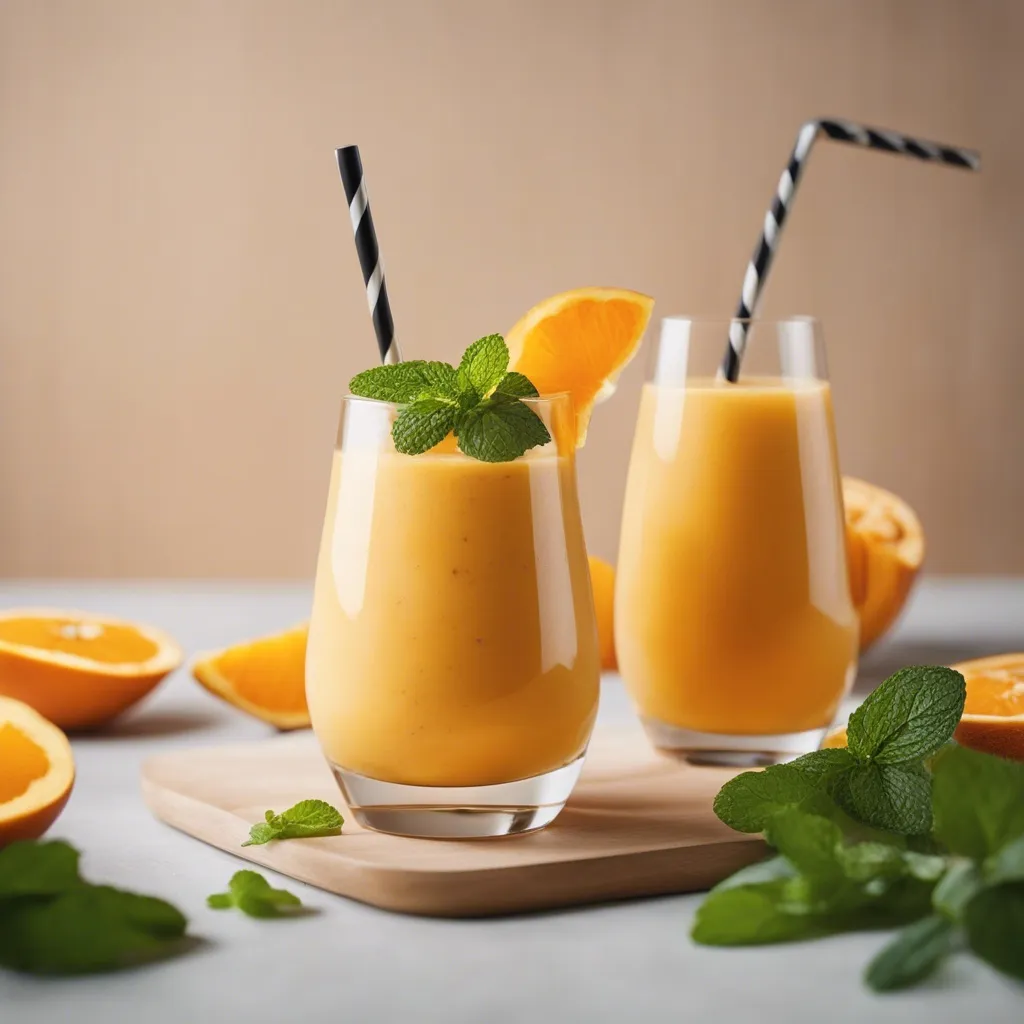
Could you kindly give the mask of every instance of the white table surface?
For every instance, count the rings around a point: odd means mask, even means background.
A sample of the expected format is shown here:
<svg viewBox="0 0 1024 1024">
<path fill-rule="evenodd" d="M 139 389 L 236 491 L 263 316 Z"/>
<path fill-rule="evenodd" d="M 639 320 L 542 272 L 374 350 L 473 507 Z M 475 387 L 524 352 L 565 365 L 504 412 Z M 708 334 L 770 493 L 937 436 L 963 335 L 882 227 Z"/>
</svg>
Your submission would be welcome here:
<svg viewBox="0 0 1024 1024">
<path fill-rule="evenodd" d="M 201 945 L 188 955 L 132 971 L 82 978 L 41 980 L 0 971 L 0 1022 L 22 1024 L 100 1024 L 141 1019 L 148 1024 L 284 1024 L 424 1022 L 499 1024 L 526 1022 L 788 1022 L 896 1022 L 983 1021 L 989 1024 L 1024 1020 L 1024 989 L 965 956 L 959 957 L 934 981 L 909 993 L 881 997 L 870 994 L 859 981 L 862 967 L 885 940 L 878 934 L 847 935 L 810 943 L 740 949 L 701 948 L 687 937 L 699 896 L 665 897 L 502 919 L 462 921 L 413 918 L 379 910 L 279 878 L 320 913 L 298 920 L 263 921 L 205 908 L 205 895 L 221 890 L 242 861 L 165 827 L 150 816 L 140 796 L 137 773 L 142 759 L 156 752 L 267 736 L 269 730 L 206 695 L 182 669 L 106 734 L 74 740 L 79 777 L 70 803 L 50 834 L 78 845 L 87 877 L 163 896 L 184 910 Z M 0 607 L 35 605 L 77 607 L 152 622 L 177 637 L 189 655 L 293 624 L 306 616 L 310 592 L 303 586 L 275 585 L 0 582 Z M 905 664 L 945 663 L 983 654 L 1024 649 L 1024 580 L 929 580 L 919 588 L 900 627 L 864 664 L 858 691 Z M 617 677 L 607 678 L 601 716 L 612 722 L 631 713 Z"/>
</svg>

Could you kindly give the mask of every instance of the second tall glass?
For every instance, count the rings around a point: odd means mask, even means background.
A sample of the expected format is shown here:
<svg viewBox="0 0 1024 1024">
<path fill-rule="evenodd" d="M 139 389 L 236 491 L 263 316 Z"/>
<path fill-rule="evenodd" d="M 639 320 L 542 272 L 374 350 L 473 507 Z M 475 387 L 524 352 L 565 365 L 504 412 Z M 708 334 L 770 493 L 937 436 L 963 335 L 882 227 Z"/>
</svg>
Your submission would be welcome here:
<svg viewBox="0 0 1024 1024">
<path fill-rule="evenodd" d="M 731 322 L 672 318 L 664 320 L 651 378 L 644 387 L 627 483 L 616 590 L 616 644 L 620 669 L 651 740 L 659 748 L 694 762 L 740 765 L 770 764 L 816 748 L 855 676 L 858 629 L 847 578 L 843 508 L 830 393 L 819 329 L 811 318 L 750 323 L 747 354 L 738 384 L 715 378 Z"/>
</svg>

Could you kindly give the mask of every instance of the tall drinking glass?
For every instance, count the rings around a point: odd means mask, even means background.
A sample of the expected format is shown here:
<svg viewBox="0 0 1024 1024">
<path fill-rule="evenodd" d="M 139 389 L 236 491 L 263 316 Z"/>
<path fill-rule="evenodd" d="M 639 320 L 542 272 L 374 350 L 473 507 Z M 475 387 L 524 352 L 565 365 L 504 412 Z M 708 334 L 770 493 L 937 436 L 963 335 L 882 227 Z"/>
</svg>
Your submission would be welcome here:
<svg viewBox="0 0 1024 1024">
<path fill-rule="evenodd" d="M 672 318 L 664 320 L 649 382 L 644 385 L 627 482 L 615 601 L 616 643 L 621 672 L 653 745 L 695 763 L 754 765 L 786 760 L 817 747 L 855 676 L 858 629 L 847 578 L 843 507 L 831 399 L 820 332 L 815 320 L 752 321 L 741 379 L 735 385 L 715 378 L 731 322 Z"/>
<path fill-rule="evenodd" d="M 525 400 L 547 425 L 553 441 L 509 463 L 484 463 L 459 453 L 451 437 L 429 453 L 412 457 L 395 451 L 389 431 L 399 407 L 352 396 L 344 399 L 319 558 L 307 656 L 307 694 L 314 730 L 355 819 L 369 828 L 400 834 L 444 838 L 496 836 L 534 830 L 551 822 L 563 806 L 579 774 L 596 713 L 600 671 L 595 620 L 577 491 L 572 406 L 566 395 Z"/>
</svg>

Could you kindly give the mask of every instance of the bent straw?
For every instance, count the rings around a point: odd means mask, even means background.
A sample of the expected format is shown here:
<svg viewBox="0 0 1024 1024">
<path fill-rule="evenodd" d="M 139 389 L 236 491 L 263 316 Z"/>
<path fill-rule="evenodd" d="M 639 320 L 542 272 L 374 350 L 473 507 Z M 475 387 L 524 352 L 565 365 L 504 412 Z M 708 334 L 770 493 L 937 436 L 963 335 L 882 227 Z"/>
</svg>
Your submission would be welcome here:
<svg viewBox="0 0 1024 1024">
<path fill-rule="evenodd" d="M 778 245 L 778 241 L 808 157 L 816 139 L 824 135 L 827 139 L 974 171 L 980 169 L 980 154 L 975 151 L 915 138 L 893 131 L 869 127 L 843 120 L 821 119 L 807 122 L 801 128 L 788 163 L 781 177 L 771 205 L 765 217 L 763 230 L 746 271 L 740 298 L 730 328 L 727 348 L 718 375 L 730 382 L 737 382 L 751 320 L 755 313 Z"/>
</svg>

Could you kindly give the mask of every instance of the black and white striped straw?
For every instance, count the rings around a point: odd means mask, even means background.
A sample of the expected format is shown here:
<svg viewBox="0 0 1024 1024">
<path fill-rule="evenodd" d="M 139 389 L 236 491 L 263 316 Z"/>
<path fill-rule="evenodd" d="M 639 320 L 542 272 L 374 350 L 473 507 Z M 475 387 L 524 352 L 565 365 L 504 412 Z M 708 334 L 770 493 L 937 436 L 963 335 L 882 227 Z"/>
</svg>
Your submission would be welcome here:
<svg viewBox="0 0 1024 1024">
<path fill-rule="evenodd" d="M 358 147 L 353 145 L 336 149 L 337 161 L 347 200 L 356 247 L 365 285 L 367 299 L 383 365 L 401 362 L 377 238 L 368 201 L 362 163 Z"/>
<path fill-rule="evenodd" d="M 975 151 L 915 138 L 894 131 L 868 127 L 845 120 L 820 119 L 806 122 L 801 128 L 788 163 L 780 179 L 774 198 L 765 218 L 763 230 L 746 271 L 741 294 L 730 328 L 727 348 L 720 370 L 720 376 L 731 382 L 737 381 L 746 344 L 750 318 L 754 316 L 779 242 L 779 238 L 807 160 L 816 139 L 822 136 L 830 140 L 974 171 L 980 169 L 980 154 Z"/>
</svg>

